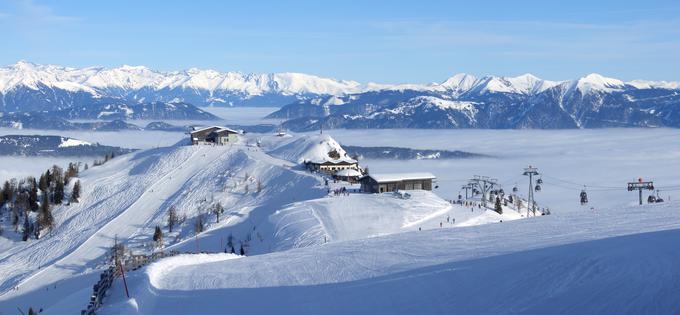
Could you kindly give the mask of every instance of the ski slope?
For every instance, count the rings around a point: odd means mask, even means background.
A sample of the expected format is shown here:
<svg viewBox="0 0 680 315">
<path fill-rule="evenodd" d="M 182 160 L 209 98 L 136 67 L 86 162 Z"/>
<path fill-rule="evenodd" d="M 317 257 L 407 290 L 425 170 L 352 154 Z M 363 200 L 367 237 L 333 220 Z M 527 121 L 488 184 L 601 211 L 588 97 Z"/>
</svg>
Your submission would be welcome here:
<svg viewBox="0 0 680 315">
<path fill-rule="evenodd" d="M 377 314 L 509 314 L 514 313 L 535 314 L 558 313 L 581 314 L 671 314 L 680 312 L 680 301 L 676 298 L 680 289 L 680 215 L 675 204 L 609 209 L 596 212 L 558 214 L 531 219 L 455 229 L 440 229 L 402 233 L 379 237 L 341 242 L 237 259 L 230 254 L 219 254 L 168 258 L 129 275 L 131 300 L 125 297 L 119 280 L 101 314 L 210 314 L 228 311 L 239 314 L 345 314 L 350 313 Z"/>
<path fill-rule="evenodd" d="M 250 211 L 255 214 L 290 201 L 290 195 L 308 199 L 321 196 L 325 190 L 314 187 L 320 184 L 320 179 L 303 171 L 291 170 L 292 163 L 276 159 L 243 144 L 228 146 L 177 146 L 148 150 L 119 157 L 101 166 L 91 168 L 82 174 L 83 197 L 80 203 L 54 209 L 57 228 L 39 240 L 15 243 L 0 254 L 0 271 L 3 275 L 0 285 L 3 294 L 0 298 L 0 313 L 16 310 L 16 305 L 27 305 L 34 293 L 55 284 L 66 289 L 40 295 L 40 304 L 46 306 L 61 300 L 67 295 L 79 301 L 78 310 L 88 301 L 89 290 L 116 238 L 133 249 L 146 252 L 155 225 L 165 226 L 168 208 L 172 205 L 176 206 L 180 215 L 189 218 L 175 233 L 166 235 L 167 242 L 180 241 L 193 235 L 192 222 L 199 213 L 206 214 L 212 201 L 219 201 L 228 210 L 222 223 L 238 222 L 242 220 L 253 220 Z M 255 181 L 266 182 L 262 194 L 255 194 Z M 251 195 L 245 191 L 246 184 L 250 186 Z M 209 227 L 215 222 L 208 222 Z M 208 216 L 207 220 L 215 220 Z"/>
<path fill-rule="evenodd" d="M 180 142 L 175 146 L 145 150 L 118 157 L 100 166 L 91 168 L 81 173 L 82 197 L 79 203 L 57 207 L 53 211 L 57 224 L 55 229 L 40 239 L 27 242 L 3 241 L 4 250 L 0 255 L 0 271 L 3 275 L 0 284 L 0 313 L 13 312 L 18 307 L 36 306 L 50 311 L 77 312 L 86 304 L 93 284 L 105 264 L 110 249 L 117 240 L 136 252 L 145 253 L 151 251 L 152 236 L 155 225 L 164 227 L 166 250 L 219 252 L 224 249 L 229 238 L 238 246 L 243 245 L 249 254 L 263 254 L 276 251 L 331 242 L 366 238 L 412 230 L 438 228 L 445 215 L 464 218 L 484 215 L 453 206 L 430 192 L 414 192 L 412 199 L 405 200 L 391 194 L 377 195 L 354 194 L 343 197 L 331 197 L 322 177 L 305 171 L 299 164 L 300 157 L 321 155 L 332 148 L 344 153 L 335 140 L 327 136 L 281 137 L 248 136 L 232 146 L 187 146 Z M 170 234 L 166 227 L 168 210 L 173 205 L 186 220 Z M 218 201 L 226 208 L 219 224 L 209 208 Z M 199 215 L 205 217 L 206 231 L 195 236 L 194 223 Z M 317 208 L 309 213 L 299 210 Z M 259 141 L 263 147 L 252 145 Z"/>
<path fill-rule="evenodd" d="M 646 250 L 651 257 L 660 257 L 653 270 L 645 271 L 658 285 L 650 288 L 651 296 L 664 296 L 657 288 L 669 284 L 662 279 L 675 277 L 673 260 L 664 259 L 677 253 L 663 246 L 649 246 L 648 242 L 664 243 L 673 232 L 643 236 L 631 234 L 677 229 L 680 222 L 672 204 L 589 212 L 570 212 L 522 220 L 522 215 L 504 206 L 503 213 L 452 204 L 427 191 L 412 191 L 409 198 L 394 193 L 333 195 L 330 191 L 347 184 L 326 182 L 321 175 L 307 172 L 299 165 L 301 159 L 322 156 L 332 150 L 344 152 L 336 141 L 324 134 L 282 137 L 249 134 L 231 146 L 175 146 L 145 150 L 122 156 L 81 173 L 82 197 L 80 203 L 54 208 L 57 227 L 48 235 L 29 242 L 3 241 L 0 256 L 0 313 L 5 314 L 31 306 L 48 314 L 76 313 L 84 308 L 114 241 L 122 242 L 135 252 L 150 253 L 154 226 L 163 227 L 165 249 L 183 252 L 224 252 L 230 239 L 236 250 L 243 246 L 248 258 L 225 254 L 185 255 L 169 258 L 129 275 L 134 300 L 123 299 L 119 283 L 105 300 L 104 314 L 213 313 L 225 308 L 240 313 L 360 313 L 449 313 L 448 307 L 460 304 L 465 313 L 501 313 L 513 310 L 539 311 L 526 305 L 526 301 L 546 301 L 545 292 L 515 293 L 549 285 L 548 280 L 573 272 L 571 267 L 587 269 L 584 262 L 605 266 L 621 255 L 634 256 Z M 172 233 L 166 229 L 167 211 L 173 205 L 184 220 Z M 489 291 L 506 298 L 503 309 L 480 300 Z M 632 246 L 609 248 L 607 238 L 628 235 Z M 651 263 L 643 260 L 625 259 L 611 270 L 624 273 L 634 264 Z M 204 232 L 195 234 L 194 223 L 200 215 L 207 221 Z M 225 209 L 219 220 L 208 209 L 218 201 Z M 647 312 L 646 299 L 632 306 Z M 574 283 L 566 283 L 562 289 L 571 292 Z M 586 253 L 604 253 L 588 259 Z M 676 310 L 674 304 L 660 310 Z M 543 272 L 534 277 L 529 271 Z M 263 297 L 269 303 L 257 303 Z M 500 284 L 490 279 L 504 279 Z"/>
</svg>

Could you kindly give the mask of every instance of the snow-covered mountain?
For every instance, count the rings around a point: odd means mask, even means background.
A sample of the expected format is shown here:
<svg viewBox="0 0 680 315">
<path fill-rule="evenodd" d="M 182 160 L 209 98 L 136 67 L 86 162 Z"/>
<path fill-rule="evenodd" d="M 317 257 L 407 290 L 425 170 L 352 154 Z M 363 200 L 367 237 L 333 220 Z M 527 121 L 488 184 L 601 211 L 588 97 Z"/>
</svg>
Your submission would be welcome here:
<svg viewBox="0 0 680 315">
<path fill-rule="evenodd" d="M 4 135 L 0 137 L 0 155 L 25 156 L 93 156 L 100 157 L 111 153 L 119 155 L 131 152 L 134 150 L 117 147 L 95 144 L 72 138 L 58 136 L 42 135 Z"/>
<path fill-rule="evenodd" d="M 92 67 L 80 69 L 49 65 L 39 65 L 24 61 L 0 69 L 0 109 L 7 111 L 54 110 L 56 106 L 68 107 L 82 104 L 90 99 L 105 97 L 114 97 L 132 101 L 187 102 L 198 106 L 217 105 L 282 105 L 310 95 L 340 95 L 364 91 L 359 82 L 337 80 L 299 73 L 245 74 L 238 72 L 219 72 L 212 70 L 202 70 L 194 68 L 182 71 L 163 72 L 154 70 L 141 66 L 123 66 L 118 68 L 108 69 L 101 67 Z"/>
<path fill-rule="evenodd" d="M 325 98 L 302 101 L 287 105 L 268 117 L 275 118 L 288 118 L 286 126 L 294 130 L 316 130 L 322 125 L 326 128 L 587 128 L 610 127 L 680 127 L 680 84 L 672 82 L 635 81 L 629 83 L 595 74 L 591 74 L 575 80 L 558 82 L 542 80 L 529 74 L 511 78 L 490 76 L 477 79 L 469 75 L 458 74 L 439 85 L 426 90 L 376 91 L 337 97 L 332 100 L 333 106 L 328 105 L 331 99 Z"/>
<path fill-rule="evenodd" d="M 138 103 L 161 103 L 184 104 L 181 114 L 167 106 L 154 117 L 142 116 L 153 119 L 210 119 L 209 115 L 191 106 L 285 106 L 268 117 L 290 120 L 287 124 L 291 129 L 302 130 L 317 128 L 322 124 L 327 127 L 364 128 L 578 128 L 617 126 L 680 126 L 680 82 L 635 81 L 627 82 L 594 74 L 567 81 L 549 81 L 527 73 L 516 77 L 491 76 L 477 77 L 467 74 L 457 74 L 440 83 L 395 85 L 338 80 L 298 73 L 251 74 L 194 69 L 167 72 L 157 71 L 141 66 L 126 66 L 110 69 L 95 67 L 79 69 L 21 62 L 0 69 L 0 111 L 13 112 L 44 111 L 68 113 L 69 118 L 100 118 L 109 112 L 90 110 L 93 104 L 121 104 L 128 109 Z M 115 118 L 131 118 L 124 107 L 114 112 Z M 141 115 L 145 111 L 133 111 Z"/>
</svg>

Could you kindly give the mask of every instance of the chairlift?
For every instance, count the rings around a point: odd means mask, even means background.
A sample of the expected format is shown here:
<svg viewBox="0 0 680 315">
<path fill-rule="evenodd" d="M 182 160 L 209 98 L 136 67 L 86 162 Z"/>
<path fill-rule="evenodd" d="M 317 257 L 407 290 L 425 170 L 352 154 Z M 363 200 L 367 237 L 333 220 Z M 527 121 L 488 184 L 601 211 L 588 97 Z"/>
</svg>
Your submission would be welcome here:
<svg viewBox="0 0 680 315">
<path fill-rule="evenodd" d="M 535 187 L 535 190 L 536 192 L 541 191 L 541 187 L 538 183 Z"/>
<path fill-rule="evenodd" d="M 505 193 L 503 189 L 502 188 L 498 190 L 498 194 L 500 195 L 504 195 Z"/>
<path fill-rule="evenodd" d="M 518 191 L 518 190 L 517 186 L 514 186 L 512 190 L 514 192 L 512 193 L 517 193 Z"/>
<path fill-rule="evenodd" d="M 543 184 L 543 182 L 542 178 L 538 178 L 537 180 L 537 184 L 539 185 Z"/>
</svg>

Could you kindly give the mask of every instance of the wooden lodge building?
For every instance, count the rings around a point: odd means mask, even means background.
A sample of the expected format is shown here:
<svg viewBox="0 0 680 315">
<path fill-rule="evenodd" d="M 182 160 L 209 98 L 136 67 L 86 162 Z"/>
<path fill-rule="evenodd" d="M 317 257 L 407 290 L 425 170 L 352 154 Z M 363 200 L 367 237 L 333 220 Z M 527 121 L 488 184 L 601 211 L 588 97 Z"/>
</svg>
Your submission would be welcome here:
<svg viewBox="0 0 680 315">
<path fill-rule="evenodd" d="M 194 128 L 190 133 L 190 137 L 192 145 L 210 144 L 223 145 L 236 142 L 238 139 L 237 135 L 240 134 L 236 131 L 225 127 L 211 126 L 213 127 L 198 128 Z"/>
<path fill-rule="evenodd" d="M 309 170 L 321 172 L 332 175 L 339 171 L 348 169 L 357 170 L 359 169 L 358 161 L 352 158 L 344 157 L 345 158 L 333 159 L 328 159 L 316 161 L 305 161 L 305 165 Z"/>
<path fill-rule="evenodd" d="M 433 186 L 433 181 L 436 177 L 430 173 L 399 173 L 395 174 L 371 174 L 364 176 L 359 180 L 361 184 L 361 191 L 369 193 L 379 193 L 390 192 L 400 190 L 426 190 L 431 191 Z"/>
</svg>

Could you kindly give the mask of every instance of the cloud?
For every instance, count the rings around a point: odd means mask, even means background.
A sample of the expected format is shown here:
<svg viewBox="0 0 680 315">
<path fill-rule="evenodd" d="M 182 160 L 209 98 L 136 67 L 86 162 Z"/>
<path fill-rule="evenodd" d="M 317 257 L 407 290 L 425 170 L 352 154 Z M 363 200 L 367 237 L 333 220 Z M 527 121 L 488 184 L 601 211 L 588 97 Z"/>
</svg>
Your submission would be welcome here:
<svg viewBox="0 0 680 315">
<path fill-rule="evenodd" d="M 39 4 L 32 0 L 15 0 L 16 6 L 19 11 L 25 18 L 29 18 L 35 21 L 48 22 L 69 22 L 78 20 L 77 18 L 69 16 L 60 15 L 54 12 L 52 8 L 48 6 L 43 4 Z"/>
</svg>

